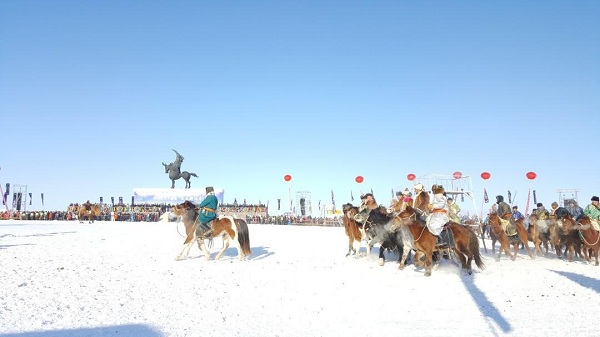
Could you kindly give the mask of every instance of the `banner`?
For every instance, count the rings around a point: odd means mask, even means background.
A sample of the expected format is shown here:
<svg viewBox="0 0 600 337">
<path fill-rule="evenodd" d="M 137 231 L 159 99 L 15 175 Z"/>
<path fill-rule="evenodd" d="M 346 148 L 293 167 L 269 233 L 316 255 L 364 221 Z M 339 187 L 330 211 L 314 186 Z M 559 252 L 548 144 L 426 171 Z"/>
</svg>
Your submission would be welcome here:
<svg viewBox="0 0 600 337">
<path fill-rule="evenodd" d="M 29 198 L 30 200 L 29 201 L 29 205 L 32 205 L 32 193 L 27 193 L 29 194 Z"/>
<path fill-rule="evenodd" d="M 169 204 L 173 205 L 182 203 L 187 200 L 188 200 L 194 203 L 200 203 L 206 197 L 206 193 L 204 189 L 198 189 L 194 188 L 184 189 L 156 188 L 135 188 L 133 191 L 134 201 L 136 205 L 145 204 Z M 224 203 L 224 190 L 215 188 L 214 191 L 220 205 Z M 278 199 L 278 207 L 280 207 L 280 199 Z"/>
<path fill-rule="evenodd" d="M 111 197 L 111 204 L 114 205 L 114 197 Z"/>
<path fill-rule="evenodd" d="M 41 203 L 43 207 L 44 205 L 44 193 L 41 193 Z"/>
<path fill-rule="evenodd" d="M 537 207 L 537 203 L 536 190 L 533 190 L 533 195 L 534 205 L 535 203 Z"/>
<path fill-rule="evenodd" d="M 123 204 L 123 198 L 121 195 L 118 200 L 119 200 L 119 204 Z"/>
<path fill-rule="evenodd" d="M 16 207 L 17 197 L 17 193 L 15 192 L 13 192 L 13 196 L 12 207 L 14 208 Z"/>
<path fill-rule="evenodd" d="M 101 195 L 99 198 L 101 205 L 103 202 L 103 198 Z"/>
<path fill-rule="evenodd" d="M 134 196 L 132 196 L 131 199 L 131 204 L 133 207 L 135 203 L 134 200 Z"/>
<path fill-rule="evenodd" d="M 332 189 L 331 192 L 331 196 L 333 208 L 335 211 L 335 206 L 334 193 Z"/>
<path fill-rule="evenodd" d="M 277 201 L 278 205 L 277 210 L 280 210 L 280 205 L 281 199 L 278 198 Z"/>
<path fill-rule="evenodd" d="M 486 189 L 484 187 L 484 201 L 485 203 L 489 203 L 489 200 Z"/>
<path fill-rule="evenodd" d="M 353 193 L 351 190 L 351 201 L 354 201 Z"/>
<path fill-rule="evenodd" d="M 511 204 L 512 204 L 511 197 L 511 193 L 509 189 L 508 194 L 508 203 Z"/>
</svg>

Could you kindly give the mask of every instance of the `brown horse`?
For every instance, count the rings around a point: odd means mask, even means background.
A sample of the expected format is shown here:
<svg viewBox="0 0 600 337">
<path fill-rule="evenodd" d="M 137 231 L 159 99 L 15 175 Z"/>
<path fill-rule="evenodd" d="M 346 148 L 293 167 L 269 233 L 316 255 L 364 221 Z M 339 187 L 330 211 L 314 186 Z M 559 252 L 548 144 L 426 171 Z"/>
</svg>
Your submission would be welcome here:
<svg viewBox="0 0 600 337">
<path fill-rule="evenodd" d="M 101 213 L 100 207 L 96 204 L 92 204 L 91 207 L 90 212 L 86 210 L 84 205 L 80 205 L 78 211 L 78 217 L 79 223 L 83 223 L 85 218 L 86 220 L 87 218 L 88 223 L 94 223 L 96 216 L 99 216 Z"/>
<path fill-rule="evenodd" d="M 529 256 L 534 260 L 535 256 L 531 252 L 528 241 L 527 232 L 524 227 L 522 218 L 516 221 L 516 228 L 517 234 L 509 236 L 506 231 L 502 226 L 500 217 L 495 213 L 491 213 L 489 216 L 489 221 L 490 231 L 498 240 L 500 244 L 499 254 L 496 259 L 499 261 L 503 250 L 513 261 L 516 259 L 519 243 L 523 243 Z M 513 245 L 514 254 L 511 255 L 509 245 Z"/>
<path fill-rule="evenodd" d="M 587 216 L 583 216 L 579 221 L 577 227 L 579 231 L 579 236 L 583 242 L 583 253 L 585 258 L 587 262 L 591 262 L 590 253 L 595 257 L 595 265 L 599 266 L 600 237 L 600 231 L 593 227 L 591 219 Z"/>
<path fill-rule="evenodd" d="M 243 261 L 251 254 L 248 227 L 247 223 L 241 219 L 235 219 L 230 216 L 214 219 L 212 224 L 213 232 L 209 239 L 219 236 L 223 236 L 223 247 L 214 259 L 217 260 L 221 258 L 226 250 L 229 246 L 231 240 L 235 243 L 238 253 L 238 258 Z M 199 248 L 204 254 L 205 260 L 210 260 L 210 253 L 205 245 L 204 238 L 199 228 L 198 217 L 198 210 L 194 204 L 189 201 L 185 201 L 184 203 L 177 205 L 172 208 L 172 212 L 178 216 L 181 216 L 186 230 L 186 237 L 183 249 L 176 259 L 178 260 L 187 259 L 194 239 L 195 238 Z"/>
<path fill-rule="evenodd" d="M 348 237 L 348 251 L 346 257 L 352 254 L 359 255 L 360 249 L 360 244 L 361 244 L 363 235 L 362 230 L 362 224 L 357 223 L 354 219 L 354 217 L 358 212 L 358 207 L 354 206 L 349 203 L 343 205 L 342 209 L 344 214 L 342 220 L 345 228 L 345 232 Z M 358 242 L 358 249 L 354 248 L 355 241 Z"/>
<path fill-rule="evenodd" d="M 564 257 L 568 259 L 572 263 L 574 255 L 584 256 L 588 253 L 581 254 L 581 249 L 582 245 L 585 245 L 583 234 L 587 234 L 589 239 L 588 243 L 594 243 L 596 238 L 591 231 L 594 228 L 589 228 L 588 224 L 591 224 L 589 217 L 585 216 L 581 219 L 579 224 L 569 215 L 562 218 L 562 226 L 559 238 L 561 245 L 565 247 Z M 587 217 L 587 221 L 583 219 Z M 584 250 L 587 250 L 589 247 Z"/>
<path fill-rule="evenodd" d="M 479 269 L 485 269 L 479 250 L 479 244 L 476 236 L 474 232 L 457 223 L 449 222 L 446 226 L 452 233 L 456 247 L 437 247 L 437 239 L 435 235 L 430 232 L 423 222 L 419 220 L 415 210 L 410 206 L 408 206 L 397 215 L 399 225 L 408 227 L 413 237 L 416 250 L 425 255 L 425 276 L 431 276 L 432 270 L 432 258 L 434 251 L 445 251 L 452 250 L 460 261 L 462 270 L 471 275 L 472 271 L 471 266 L 473 259 Z"/>
<path fill-rule="evenodd" d="M 540 220 L 536 214 L 531 214 L 528 219 L 529 223 L 529 227 L 527 228 L 527 232 L 528 240 L 532 242 L 534 246 L 534 254 L 543 256 L 548 254 L 549 250 L 550 233 L 554 230 L 554 226 L 556 222 L 552 223 L 551 221 L 545 220 Z M 560 248 L 556 246 L 557 252 L 560 252 Z M 541 250 L 542 245 L 544 247 L 545 253 Z"/>
</svg>

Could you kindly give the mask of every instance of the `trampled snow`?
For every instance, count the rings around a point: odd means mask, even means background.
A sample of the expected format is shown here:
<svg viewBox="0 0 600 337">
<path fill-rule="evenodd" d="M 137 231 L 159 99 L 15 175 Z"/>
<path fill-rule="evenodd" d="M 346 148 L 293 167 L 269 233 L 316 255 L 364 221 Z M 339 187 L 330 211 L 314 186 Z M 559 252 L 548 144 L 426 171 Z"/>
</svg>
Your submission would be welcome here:
<svg viewBox="0 0 600 337">
<path fill-rule="evenodd" d="M 15 336 L 51 337 L 92 336 L 360 336 L 591 336 L 598 334 L 597 320 L 600 303 L 600 268 L 577 259 L 573 263 L 558 259 L 554 253 L 532 260 L 521 249 L 515 262 L 504 256 L 498 262 L 491 254 L 489 241 L 487 254 L 481 249 L 486 265 L 484 270 L 476 269 L 472 276 L 463 275 L 454 263 L 444 259 L 431 277 L 424 277 L 423 270 L 411 265 L 398 271 L 397 255 L 388 252 L 385 266 L 377 264 L 377 247 L 369 257 L 345 257 L 348 241 L 343 228 L 263 225 L 249 225 L 252 253 L 248 261 L 238 261 L 236 248 L 231 246 L 220 261 L 205 261 L 197 247 L 192 247 L 189 260 L 175 261 L 175 256 L 181 251 L 183 239 L 176 223 L 97 222 L 93 224 L 70 222 L 1 221 L 0 229 L 0 337 Z M 211 249 L 213 259 L 222 243 L 219 238 Z"/>
</svg>

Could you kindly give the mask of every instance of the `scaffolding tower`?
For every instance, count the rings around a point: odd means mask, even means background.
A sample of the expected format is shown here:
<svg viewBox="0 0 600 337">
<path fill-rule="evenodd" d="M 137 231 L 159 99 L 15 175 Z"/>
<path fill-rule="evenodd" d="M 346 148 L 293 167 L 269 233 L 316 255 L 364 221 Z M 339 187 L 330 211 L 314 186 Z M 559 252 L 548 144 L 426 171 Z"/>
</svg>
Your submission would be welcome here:
<svg viewBox="0 0 600 337">
<path fill-rule="evenodd" d="M 578 203 L 578 195 L 579 189 L 557 189 L 556 191 L 559 195 L 559 205 L 565 207 L 567 207 L 570 202 L 573 201 L 577 203 Z"/>
<path fill-rule="evenodd" d="M 28 193 L 27 192 L 27 185 L 25 185 L 13 184 L 13 210 L 24 212 L 26 211 Z"/>
<path fill-rule="evenodd" d="M 296 205 L 294 214 L 303 216 L 307 215 L 311 215 L 312 211 L 311 197 L 311 193 L 308 191 L 298 191 L 296 194 Z"/>
</svg>

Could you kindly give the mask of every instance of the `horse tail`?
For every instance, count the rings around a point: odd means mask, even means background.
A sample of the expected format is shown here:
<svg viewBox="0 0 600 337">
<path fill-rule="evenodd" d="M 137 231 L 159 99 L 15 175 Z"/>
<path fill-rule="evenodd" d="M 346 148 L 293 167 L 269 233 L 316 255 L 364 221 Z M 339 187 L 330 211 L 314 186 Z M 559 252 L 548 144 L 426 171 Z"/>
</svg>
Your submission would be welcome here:
<svg viewBox="0 0 600 337">
<path fill-rule="evenodd" d="M 483 262 L 481 254 L 479 248 L 479 244 L 477 236 L 474 231 L 468 230 L 467 231 L 469 234 L 469 248 L 473 255 L 473 258 L 477 267 L 480 269 L 485 269 L 485 265 Z"/>
<path fill-rule="evenodd" d="M 189 176 L 198 177 L 198 175 L 194 173 L 188 173 L 191 175 Z"/>
<path fill-rule="evenodd" d="M 237 220 L 233 223 L 237 225 L 237 231 L 238 241 L 243 252 L 244 256 L 248 256 L 251 254 L 249 234 L 248 226 L 246 222 L 242 219 L 235 219 Z"/>
</svg>

